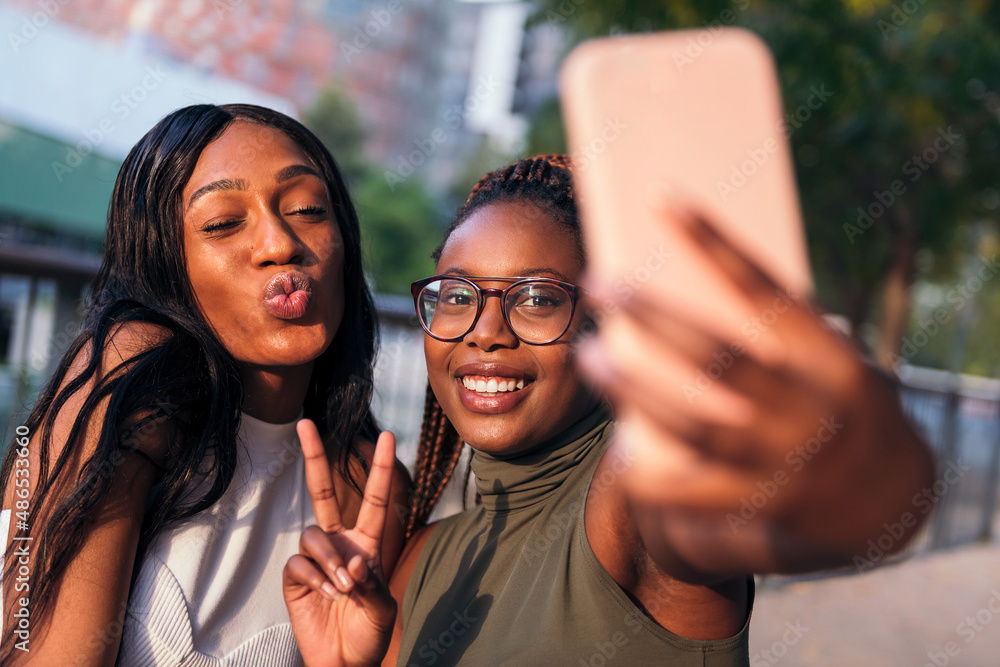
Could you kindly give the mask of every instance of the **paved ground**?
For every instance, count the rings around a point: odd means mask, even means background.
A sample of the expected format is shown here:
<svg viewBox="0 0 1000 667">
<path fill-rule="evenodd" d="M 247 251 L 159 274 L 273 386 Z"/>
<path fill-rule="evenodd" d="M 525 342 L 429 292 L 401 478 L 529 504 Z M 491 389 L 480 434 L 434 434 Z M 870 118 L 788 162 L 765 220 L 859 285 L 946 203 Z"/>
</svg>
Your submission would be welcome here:
<svg viewBox="0 0 1000 667">
<path fill-rule="evenodd" d="M 759 582 L 750 635 L 751 667 L 794 665 L 905 667 L 1000 667 L 1000 542 L 926 554 L 857 575 L 800 581 L 766 579 Z"/>
</svg>

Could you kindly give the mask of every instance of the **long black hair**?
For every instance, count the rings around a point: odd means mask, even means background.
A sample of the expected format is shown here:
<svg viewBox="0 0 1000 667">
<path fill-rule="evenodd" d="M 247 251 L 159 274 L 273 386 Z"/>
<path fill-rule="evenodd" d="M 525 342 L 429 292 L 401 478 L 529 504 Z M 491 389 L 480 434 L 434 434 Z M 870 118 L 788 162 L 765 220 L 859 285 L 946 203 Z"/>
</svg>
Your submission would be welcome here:
<svg viewBox="0 0 1000 667">
<path fill-rule="evenodd" d="M 133 585 L 154 537 L 167 526 L 210 507 L 223 495 L 235 473 L 242 390 L 237 363 L 215 336 L 197 306 L 187 274 L 183 249 L 181 194 L 204 148 L 236 121 L 265 125 L 283 132 L 300 147 L 325 180 L 344 245 L 344 316 L 332 343 L 315 362 L 303 409 L 324 435 L 329 456 L 356 488 L 351 461 L 363 462 L 355 445 L 358 437 L 374 441 L 378 430 L 370 408 L 378 328 L 372 296 L 363 276 L 359 224 L 344 181 L 330 153 L 306 127 L 279 112 L 252 105 L 196 105 L 179 109 L 164 118 L 132 148 L 120 169 L 109 207 L 105 254 L 96 277 L 82 329 L 61 360 L 24 425 L 31 434 L 38 434 L 39 468 L 28 521 L 34 545 L 30 579 L 32 628 L 40 628 L 64 571 L 83 543 L 90 519 L 110 492 L 114 469 L 137 430 L 122 428 L 137 418 L 169 420 L 180 442 L 144 515 L 132 576 Z M 153 326 L 167 333 L 144 351 L 103 375 L 106 344 L 119 326 L 130 323 Z M 53 425 L 70 398 L 90 382 L 97 383 L 85 398 L 60 455 L 51 461 Z M 75 477 L 69 462 L 80 439 L 104 400 L 108 403 L 95 450 Z M 18 447 L 9 447 L 0 472 L 0 499 L 12 482 Z M 13 628 L 8 622 L 0 655 L 7 658 L 14 649 Z M 265 146 L 247 145 L 235 160 L 248 160 Z M 38 512 L 58 484 L 43 524 L 37 525 Z M 192 499 L 192 486 L 200 488 L 207 473 L 207 493 Z M 88 360 L 80 374 L 68 373 L 77 358 Z M 16 558 L 5 571 L 4 581 L 12 581 Z"/>
</svg>

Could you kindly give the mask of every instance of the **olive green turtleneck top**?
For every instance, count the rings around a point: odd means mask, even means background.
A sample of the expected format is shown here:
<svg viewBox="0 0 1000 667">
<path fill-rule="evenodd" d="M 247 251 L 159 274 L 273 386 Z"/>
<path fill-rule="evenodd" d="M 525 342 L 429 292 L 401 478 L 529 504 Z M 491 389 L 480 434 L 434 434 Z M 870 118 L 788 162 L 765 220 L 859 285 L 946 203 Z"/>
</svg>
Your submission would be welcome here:
<svg viewBox="0 0 1000 667">
<path fill-rule="evenodd" d="M 730 667 L 748 665 L 748 620 L 740 633 L 728 639 L 703 641 L 681 638 L 660 626 L 641 611 L 600 564 L 590 546 L 584 524 L 584 503 L 598 464 L 608 444 L 612 426 L 609 414 L 602 407 L 556 438 L 523 455 L 503 458 L 475 451 L 472 464 L 483 505 L 435 524 L 418 560 L 404 596 L 402 608 L 404 630 L 397 665 L 401 667 L 466 665 L 475 667 L 557 665 L 584 667 L 647 665 Z"/>
</svg>

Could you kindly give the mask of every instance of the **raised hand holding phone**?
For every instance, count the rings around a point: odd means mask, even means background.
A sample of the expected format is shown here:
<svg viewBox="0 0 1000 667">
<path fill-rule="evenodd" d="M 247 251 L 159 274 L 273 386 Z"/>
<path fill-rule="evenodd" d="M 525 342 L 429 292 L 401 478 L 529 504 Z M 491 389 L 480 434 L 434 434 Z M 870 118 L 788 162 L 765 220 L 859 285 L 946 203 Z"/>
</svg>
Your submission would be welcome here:
<svg viewBox="0 0 1000 667">
<path fill-rule="evenodd" d="M 386 522 L 395 458 L 395 439 L 391 432 L 383 432 L 378 438 L 356 525 L 349 530 L 343 524 L 330 466 L 317 429 L 311 420 L 301 420 L 297 427 L 305 462 L 306 479 L 317 524 L 306 528 L 300 539 L 300 553 L 290 558 L 283 571 L 283 591 L 294 634 L 307 667 L 360 667 L 380 664 L 389 644 L 395 620 L 396 605 L 386 585 L 381 560 L 383 531 Z"/>
<path fill-rule="evenodd" d="M 580 350 L 584 369 L 603 386 L 616 409 L 618 450 L 634 464 L 620 479 L 632 502 L 646 506 L 644 539 L 659 540 L 684 561 L 710 573 L 794 571 L 844 563 L 888 522 L 911 510 L 910 498 L 933 479 L 933 462 L 928 448 L 904 417 L 893 388 L 809 307 L 812 287 L 775 65 L 763 41 L 743 29 L 724 29 L 716 33 L 675 32 L 591 41 L 571 53 L 562 73 L 562 96 L 588 253 L 589 289 L 599 295 L 593 306 L 600 322 L 599 337 Z M 684 48 L 692 37 L 711 41 L 697 59 L 686 58 Z"/>
<path fill-rule="evenodd" d="M 663 530 L 681 557 L 716 572 L 732 571 L 741 565 L 758 572 L 799 570 L 843 564 L 889 521 L 908 511 L 911 495 L 930 482 L 933 466 L 929 450 L 903 415 L 894 388 L 803 300 L 791 298 L 761 269 L 703 219 L 674 212 L 672 219 L 687 219 L 682 229 L 702 257 L 757 316 L 760 325 L 751 331 L 767 354 L 752 355 L 740 350 L 744 339 L 718 339 L 654 291 L 639 291 L 619 304 L 629 325 L 621 330 L 632 339 L 613 348 L 595 339 L 581 351 L 583 367 L 600 382 L 622 414 L 621 437 L 616 445 L 628 460 L 637 461 L 621 479 L 635 502 L 657 508 Z"/>
</svg>

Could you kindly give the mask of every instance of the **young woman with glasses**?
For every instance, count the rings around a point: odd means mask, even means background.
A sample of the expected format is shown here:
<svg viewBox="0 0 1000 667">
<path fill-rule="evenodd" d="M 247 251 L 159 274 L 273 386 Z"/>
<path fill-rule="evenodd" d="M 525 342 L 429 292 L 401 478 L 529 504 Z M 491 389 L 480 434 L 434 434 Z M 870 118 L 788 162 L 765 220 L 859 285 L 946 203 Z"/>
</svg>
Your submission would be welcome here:
<svg viewBox="0 0 1000 667">
<path fill-rule="evenodd" d="M 583 378 L 573 352 L 588 315 L 579 286 L 585 266 L 569 165 L 561 155 L 520 161 L 488 175 L 476 186 L 435 254 L 438 275 L 413 283 L 416 310 L 424 332 L 429 385 L 407 527 L 411 536 L 389 586 L 401 609 L 396 615 L 383 585 L 360 566 L 378 547 L 378 539 L 344 540 L 341 531 L 315 532 L 285 568 L 285 595 L 306 665 L 374 664 L 388 645 L 383 665 L 747 665 L 747 630 L 753 598 L 752 572 L 794 572 L 850 563 L 884 524 L 911 509 L 909 499 L 932 479 L 932 457 L 901 414 L 894 392 L 803 304 L 794 302 L 770 331 L 785 342 L 783 355 L 767 362 L 741 357 L 719 381 L 721 390 L 739 396 L 753 420 L 717 419 L 677 402 L 677 354 L 695 368 L 710 361 L 719 344 L 655 304 L 632 300 L 619 304 L 650 342 L 635 353 L 642 363 L 615 359 L 591 340 L 580 355 L 603 389 L 599 396 Z M 775 285 L 704 224 L 693 220 L 689 232 L 707 257 L 755 303 L 773 301 Z M 459 461 L 464 442 L 472 448 L 471 466 L 481 505 L 425 527 L 424 523 Z M 612 445 L 613 424 L 607 394 L 615 411 L 651 422 L 649 450 Z M 321 597 L 321 585 L 336 583 L 329 563 L 347 558 L 359 575 L 331 602 Z M 798 467 L 796 450 L 826 428 L 825 445 Z M 358 520 L 361 531 L 378 536 L 387 508 Z M 772 485 L 774 489 L 749 517 L 742 502 Z"/>
</svg>

